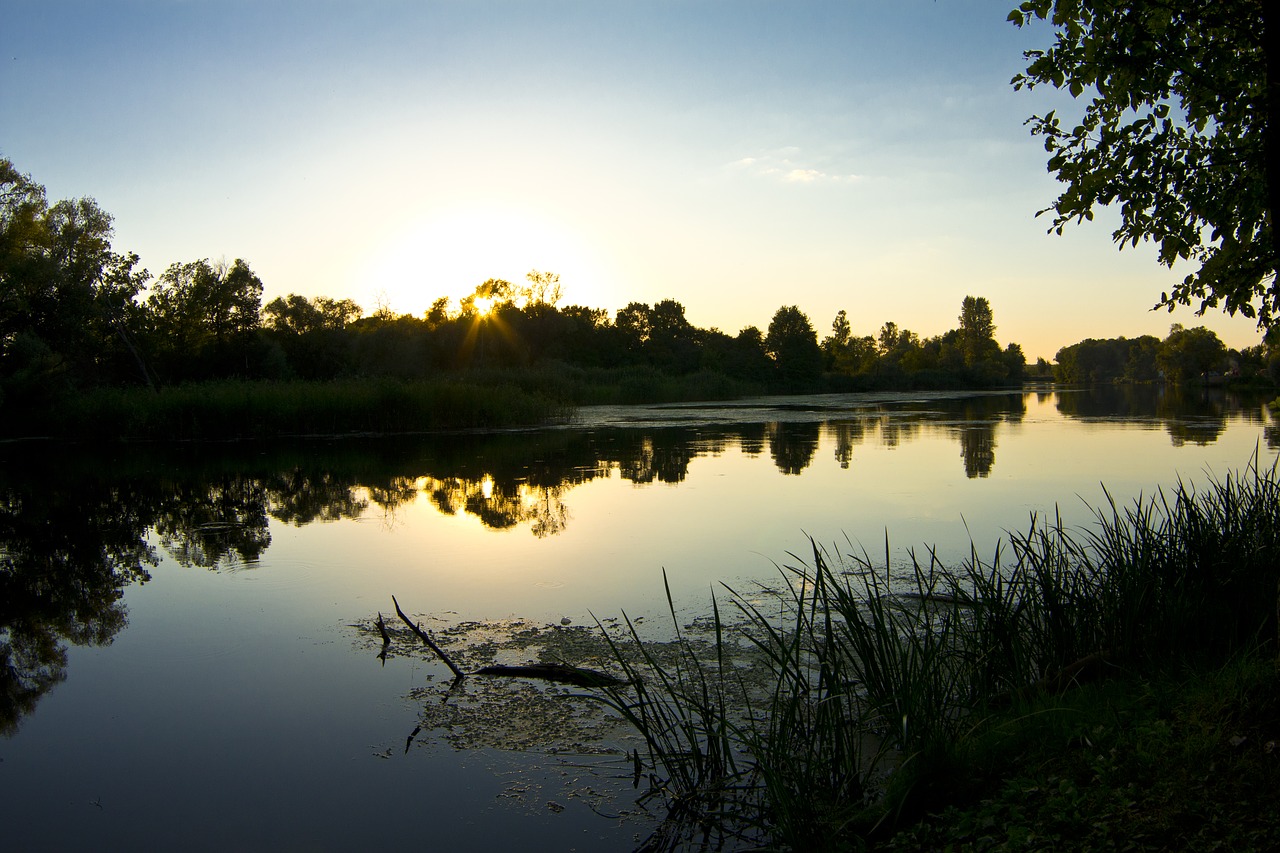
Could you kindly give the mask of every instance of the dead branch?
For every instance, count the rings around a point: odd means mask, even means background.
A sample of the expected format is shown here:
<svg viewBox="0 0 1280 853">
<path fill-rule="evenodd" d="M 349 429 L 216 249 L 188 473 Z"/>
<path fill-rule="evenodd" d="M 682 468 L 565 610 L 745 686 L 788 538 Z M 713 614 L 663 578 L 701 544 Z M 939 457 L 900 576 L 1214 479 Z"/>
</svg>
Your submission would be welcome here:
<svg viewBox="0 0 1280 853">
<path fill-rule="evenodd" d="M 618 686 L 627 682 L 594 670 L 569 666 L 557 663 L 540 663 L 523 665 L 497 665 L 487 666 L 477 671 L 476 675 L 534 678 L 588 688 Z"/>
<path fill-rule="evenodd" d="M 628 683 L 607 674 L 589 669 L 569 666 L 558 663 L 538 663 L 522 665 L 494 665 L 481 668 L 472 674 L 477 675 L 508 677 L 525 677 L 589 688 L 598 688 L 618 686 Z M 427 633 L 411 620 L 404 612 L 393 594 L 393 601 L 397 614 L 432 651 L 453 671 L 455 684 L 461 681 L 467 674 L 458 667 L 439 646 L 434 643 Z"/>
<path fill-rule="evenodd" d="M 462 680 L 466 674 L 449 658 L 443 650 L 432 641 L 428 635 L 403 612 L 394 596 L 393 601 L 398 615 L 414 632 L 451 670 L 455 676 L 455 680 Z"/>
</svg>

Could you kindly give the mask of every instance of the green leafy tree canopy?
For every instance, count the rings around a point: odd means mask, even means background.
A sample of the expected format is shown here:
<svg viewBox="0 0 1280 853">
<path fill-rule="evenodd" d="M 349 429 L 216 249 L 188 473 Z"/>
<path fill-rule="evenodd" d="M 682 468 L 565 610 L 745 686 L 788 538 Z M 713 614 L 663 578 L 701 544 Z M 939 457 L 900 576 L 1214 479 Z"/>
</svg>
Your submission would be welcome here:
<svg viewBox="0 0 1280 853">
<path fill-rule="evenodd" d="M 1068 121 L 1053 111 L 1029 119 L 1033 135 L 1043 137 L 1049 169 L 1066 187 L 1049 208 L 1057 234 L 1069 223 L 1093 219 L 1096 206 L 1117 206 L 1121 221 L 1112 236 L 1122 247 L 1149 240 L 1158 244 L 1158 260 L 1167 267 L 1186 260 L 1199 266 L 1159 299 L 1158 308 L 1197 304 L 1199 313 L 1221 306 L 1226 312 L 1256 318 L 1261 327 L 1270 327 L 1280 309 L 1273 217 L 1280 195 L 1280 142 L 1277 138 L 1278 73 L 1275 45 L 1280 44 L 1280 7 L 1266 0 L 1028 0 L 1010 12 L 1009 20 L 1020 27 L 1037 20 L 1050 22 L 1057 32 L 1049 49 L 1025 51 L 1028 69 L 1011 80 L 1015 89 L 1048 85 L 1085 99 L 1082 115 Z"/>
</svg>

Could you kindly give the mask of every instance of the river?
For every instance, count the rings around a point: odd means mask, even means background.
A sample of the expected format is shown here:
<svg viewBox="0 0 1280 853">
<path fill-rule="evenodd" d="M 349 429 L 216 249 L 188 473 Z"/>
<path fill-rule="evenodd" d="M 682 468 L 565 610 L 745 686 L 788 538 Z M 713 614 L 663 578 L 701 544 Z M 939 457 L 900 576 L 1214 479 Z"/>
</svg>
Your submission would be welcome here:
<svg viewBox="0 0 1280 853">
<path fill-rule="evenodd" d="M 888 394 L 763 398 L 726 404 L 585 409 L 554 428 L 496 433 L 239 445 L 56 446 L 29 442 L 0 446 L 0 806 L 8 850 L 327 850 L 396 843 L 456 850 L 629 850 L 642 842 L 662 813 L 633 783 L 630 734 L 578 690 L 515 679 L 450 683 L 449 672 L 395 619 L 391 596 L 470 667 L 574 654 L 605 670 L 595 621 L 614 626 L 624 614 L 659 633 L 669 622 L 667 588 L 679 622 L 696 623 L 716 590 L 766 588 L 816 545 L 898 563 L 931 547 L 945 562 L 992 551 L 1005 532 L 1052 513 L 1083 526 L 1108 496 L 1123 505 L 1181 480 L 1191 483 L 1276 459 L 1280 428 L 1258 399 L 1222 391 L 1143 387 L 972 394 Z M 396 635 L 389 655 L 379 658 L 378 613 Z"/>
</svg>

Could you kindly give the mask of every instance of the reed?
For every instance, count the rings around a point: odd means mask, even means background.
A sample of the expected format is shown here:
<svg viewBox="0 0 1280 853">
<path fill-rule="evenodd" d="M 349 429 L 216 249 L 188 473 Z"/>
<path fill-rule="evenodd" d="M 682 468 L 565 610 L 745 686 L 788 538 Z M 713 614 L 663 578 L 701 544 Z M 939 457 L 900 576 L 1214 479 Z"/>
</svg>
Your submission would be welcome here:
<svg viewBox="0 0 1280 853">
<path fill-rule="evenodd" d="M 670 374 L 651 366 L 635 365 L 623 367 L 588 367 L 557 362 L 545 362 L 531 367 L 513 368 L 483 368 L 462 374 L 468 381 L 486 384 L 505 384 L 524 388 L 560 402 L 575 405 L 618 405 L 675 403 L 733 399 L 762 393 L 766 390 L 763 385 L 733 378 L 716 371 L 705 369 L 683 374 Z"/>
<path fill-rule="evenodd" d="M 861 843 L 957 797 L 994 758 L 991 743 L 1015 741 L 1026 711 L 1092 680 L 1180 677 L 1274 651 L 1280 556 L 1280 488 L 1275 467 L 1260 469 L 1255 458 L 1244 472 L 1213 479 L 1199 491 L 1185 481 L 1124 508 L 1109 497 L 1090 525 L 1069 529 L 1059 516 L 1033 519 L 1024 533 L 1011 533 L 985 561 L 973 549 L 960 566 L 944 567 L 931 549 L 894 572 L 886 540 L 883 563 L 861 553 L 833 553 L 812 542 L 808 556 L 781 567 L 776 611 L 726 586 L 727 604 L 713 599 L 714 640 L 704 645 L 686 640 L 676 623 L 676 657 L 645 653 L 651 646 L 628 620 L 627 647 L 611 639 L 632 685 L 608 690 L 605 700 L 636 727 L 649 747 L 655 787 L 675 806 L 673 815 L 790 849 L 817 849 Z M 721 617 L 725 605 L 736 613 L 731 628 Z"/>
<path fill-rule="evenodd" d="M 270 382 L 224 381 L 176 386 L 154 393 L 144 389 L 101 389 L 66 399 L 57 406 L 8 421 L 8 434 L 73 439 L 171 440 L 223 440 L 287 436 L 410 433 L 467 428 L 496 428 L 537 424 L 569 416 L 567 406 L 512 384 L 451 381 L 409 382 L 387 379 L 327 382 Z"/>
</svg>

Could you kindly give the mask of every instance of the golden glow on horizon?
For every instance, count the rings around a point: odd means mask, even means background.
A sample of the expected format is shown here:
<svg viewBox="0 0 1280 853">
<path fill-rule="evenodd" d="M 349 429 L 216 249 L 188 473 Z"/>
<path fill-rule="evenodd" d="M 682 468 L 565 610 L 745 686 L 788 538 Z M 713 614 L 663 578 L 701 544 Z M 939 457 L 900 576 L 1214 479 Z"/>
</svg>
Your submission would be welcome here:
<svg viewBox="0 0 1280 853">
<path fill-rule="evenodd" d="M 546 216 L 495 205 L 452 209 L 444 213 L 420 218 L 395 231 L 365 258 L 362 268 L 357 271 L 362 297 L 368 304 L 366 311 L 382 299 L 395 312 L 421 316 L 438 297 L 449 297 L 455 310 L 460 300 L 474 292 L 477 285 L 491 278 L 505 279 L 517 287 L 524 286 L 526 273 L 536 270 L 558 273 L 565 292 L 561 304 L 581 303 L 596 307 L 613 307 L 612 287 L 601 273 L 592 251 L 572 229 Z M 486 314 L 490 306 L 477 299 L 477 308 Z"/>
</svg>

